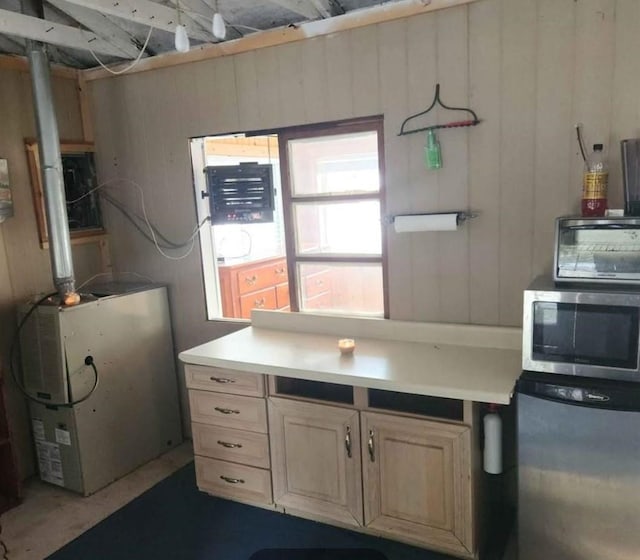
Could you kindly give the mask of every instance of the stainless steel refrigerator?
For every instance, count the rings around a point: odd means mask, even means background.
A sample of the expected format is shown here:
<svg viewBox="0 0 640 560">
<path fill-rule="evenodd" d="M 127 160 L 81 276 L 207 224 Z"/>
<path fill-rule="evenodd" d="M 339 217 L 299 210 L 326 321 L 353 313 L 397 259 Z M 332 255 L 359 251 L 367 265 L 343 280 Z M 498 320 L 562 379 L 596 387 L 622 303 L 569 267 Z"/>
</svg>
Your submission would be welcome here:
<svg viewBox="0 0 640 560">
<path fill-rule="evenodd" d="M 30 410 L 35 448 L 41 479 L 88 496 L 182 441 L 175 360 L 166 288 L 160 285 L 111 284 L 94 287 L 78 306 L 65 308 L 49 304 L 38 307 L 27 320 L 21 333 L 20 341 L 25 387 L 30 394 L 52 406 L 31 402 Z M 67 404 L 80 400 L 92 390 L 96 373 L 86 364 L 88 356 L 92 358 L 99 376 L 99 384 L 89 398 L 71 407 Z"/>
<path fill-rule="evenodd" d="M 573 377 L 552 374 L 524 372 L 518 383 L 517 394 L 518 421 L 519 501 L 518 526 L 519 560 L 637 560 L 640 556 L 640 383 Z"/>
</svg>

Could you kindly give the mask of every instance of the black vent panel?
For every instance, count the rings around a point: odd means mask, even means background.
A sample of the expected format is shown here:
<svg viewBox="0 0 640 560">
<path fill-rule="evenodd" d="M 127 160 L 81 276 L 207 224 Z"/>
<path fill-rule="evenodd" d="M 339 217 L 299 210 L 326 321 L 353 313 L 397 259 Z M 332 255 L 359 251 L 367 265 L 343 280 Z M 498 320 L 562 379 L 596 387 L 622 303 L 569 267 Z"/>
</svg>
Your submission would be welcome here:
<svg viewBox="0 0 640 560">
<path fill-rule="evenodd" d="M 274 222 L 274 201 L 273 172 L 271 164 L 241 163 L 233 166 L 209 166 L 205 168 L 212 224 L 245 223 L 259 223 Z"/>
</svg>

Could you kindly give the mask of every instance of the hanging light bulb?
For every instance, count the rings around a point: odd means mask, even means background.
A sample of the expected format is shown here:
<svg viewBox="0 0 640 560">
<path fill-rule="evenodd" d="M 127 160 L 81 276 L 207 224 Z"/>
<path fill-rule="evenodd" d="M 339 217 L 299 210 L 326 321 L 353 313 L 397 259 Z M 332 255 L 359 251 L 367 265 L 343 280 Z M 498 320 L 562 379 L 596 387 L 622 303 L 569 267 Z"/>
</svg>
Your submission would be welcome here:
<svg viewBox="0 0 640 560">
<path fill-rule="evenodd" d="M 188 34 L 185 26 L 181 24 L 177 24 L 175 31 L 175 47 L 177 51 L 183 53 L 188 52 L 190 48 L 190 44 Z"/>
<path fill-rule="evenodd" d="M 184 53 L 189 51 L 190 46 L 189 39 L 186 28 L 181 22 L 181 18 L 180 5 L 179 0 L 177 0 L 176 4 L 177 20 L 177 25 L 175 31 L 175 47 L 178 52 Z"/>
<path fill-rule="evenodd" d="M 222 15 L 218 12 L 216 12 L 213 17 L 212 26 L 212 30 L 214 37 L 221 40 L 225 38 L 226 34 L 226 27 Z"/>
<path fill-rule="evenodd" d="M 214 36 L 218 39 L 223 40 L 226 35 L 226 27 L 222 16 L 219 11 L 218 5 L 218 1 L 216 0 L 214 6 L 214 14 L 212 22 L 212 32 Z"/>
</svg>

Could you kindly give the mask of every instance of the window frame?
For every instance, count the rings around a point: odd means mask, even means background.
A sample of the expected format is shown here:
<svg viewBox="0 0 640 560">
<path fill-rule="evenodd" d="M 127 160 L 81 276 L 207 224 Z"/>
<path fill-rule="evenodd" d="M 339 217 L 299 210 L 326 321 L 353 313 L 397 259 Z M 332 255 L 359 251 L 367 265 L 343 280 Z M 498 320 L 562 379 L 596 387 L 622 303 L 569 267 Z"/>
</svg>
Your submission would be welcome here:
<svg viewBox="0 0 640 560">
<path fill-rule="evenodd" d="M 386 208 L 385 170 L 383 120 L 383 116 L 377 116 L 282 129 L 277 132 L 279 147 L 285 241 L 291 312 L 300 312 L 299 291 L 297 269 L 298 263 L 361 264 L 380 264 L 382 268 L 383 292 L 383 318 L 389 319 L 387 229 L 385 224 Z M 352 194 L 293 196 L 288 146 L 290 141 L 295 140 L 331 136 L 336 136 L 359 132 L 376 132 L 377 136 L 379 187 L 378 192 Z M 350 255 L 340 256 L 334 255 L 312 254 L 301 256 L 297 255 L 295 245 L 294 203 L 312 203 L 376 200 L 380 203 L 381 243 L 381 256 L 358 256 Z"/>
</svg>

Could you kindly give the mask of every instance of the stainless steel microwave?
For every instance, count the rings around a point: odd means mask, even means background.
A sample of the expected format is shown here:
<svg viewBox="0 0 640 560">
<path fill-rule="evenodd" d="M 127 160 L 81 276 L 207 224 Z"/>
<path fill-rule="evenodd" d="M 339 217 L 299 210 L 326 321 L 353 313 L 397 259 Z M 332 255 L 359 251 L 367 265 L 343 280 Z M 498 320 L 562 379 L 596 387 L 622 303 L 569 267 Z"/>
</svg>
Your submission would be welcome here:
<svg viewBox="0 0 640 560">
<path fill-rule="evenodd" d="M 523 370 L 640 382 L 639 348 L 640 342 L 640 290 L 629 286 L 571 286 L 554 284 L 551 278 L 540 278 L 535 280 L 524 293 L 523 328 Z"/>
</svg>

